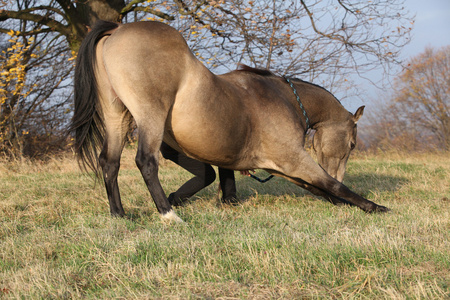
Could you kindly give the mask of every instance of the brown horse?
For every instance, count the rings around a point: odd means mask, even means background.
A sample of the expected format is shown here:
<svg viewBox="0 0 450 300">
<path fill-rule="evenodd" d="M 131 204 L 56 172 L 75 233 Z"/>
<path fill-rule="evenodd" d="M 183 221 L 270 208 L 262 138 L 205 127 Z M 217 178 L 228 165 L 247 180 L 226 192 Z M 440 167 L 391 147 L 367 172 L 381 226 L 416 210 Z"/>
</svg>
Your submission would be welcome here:
<svg viewBox="0 0 450 300">
<path fill-rule="evenodd" d="M 121 154 L 130 122 L 134 118 L 138 128 L 138 147 L 136 161 L 161 216 L 168 219 L 180 220 L 173 210 L 165 195 L 158 178 L 158 153 L 163 140 L 173 148 L 193 158 L 219 166 L 235 170 L 264 169 L 270 173 L 287 179 L 317 195 L 322 196 L 334 204 L 353 204 L 368 212 L 381 212 L 389 210 L 354 193 L 341 183 L 348 157 L 356 142 L 356 123 L 363 114 L 363 106 L 354 115 L 348 112 L 331 93 L 316 85 L 295 79 L 291 80 L 276 76 L 267 71 L 248 68 L 218 76 L 213 74 L 197 60 L 178 31 L 167 25 L 157 22 L 141 22 L 122 25 L 100 21 L 82 43 L 77 59 L 75 74 L 75 111 L 70 130 L 75 132 L 76 151 L 84 165 L 97 171 L 102 170 L 112 215 L 124 216 L 117 181 Z M 308 127 L 316 130 L 314 145 L 321 167 L 316 163 L 304 149 L 305 133 Z M 96 150 L 102 147 L 99 157 Z"/>
</svg>

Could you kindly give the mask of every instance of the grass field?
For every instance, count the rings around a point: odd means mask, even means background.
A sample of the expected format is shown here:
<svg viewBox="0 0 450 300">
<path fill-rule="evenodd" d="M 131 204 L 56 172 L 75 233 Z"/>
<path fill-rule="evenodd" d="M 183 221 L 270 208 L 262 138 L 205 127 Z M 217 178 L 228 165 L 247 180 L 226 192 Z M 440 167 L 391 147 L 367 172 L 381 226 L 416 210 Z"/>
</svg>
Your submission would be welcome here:
<svg viewBox="0 0 450 300">
<path fill-rule="evenodd" d="M 176 210 L 186 224 L 175 224 L 162 222 L 134 164 L 132 149 L 127 149 L 123 159 L 119 182 L 128 219 L 111 218 L 103 186 L 80 172 L 72 158 L 54 159 L 44 164 L 34 164 L 27 161 L 0 162 L 0 298 L 37 299 L 112 299 L 397 299 L 450 299 L 450 156 L 445 154 L 421 155 L 383 154 L 367 156 L 360 154 L 350 158 L 345 183 L 355 191 L 376 202 L 392 209 L 390 213 L 369 215 L 354 207 L 335 207 L 279 178 L 262 184 L 236 174 L 239 197 L 249 201 L 237 208 L 218 204 L 217 183 L 198 194 L 195 201 Z M 191 176 L 169 162 L 161 162 L 160 178 L 167 195 Z"/>
</svg>

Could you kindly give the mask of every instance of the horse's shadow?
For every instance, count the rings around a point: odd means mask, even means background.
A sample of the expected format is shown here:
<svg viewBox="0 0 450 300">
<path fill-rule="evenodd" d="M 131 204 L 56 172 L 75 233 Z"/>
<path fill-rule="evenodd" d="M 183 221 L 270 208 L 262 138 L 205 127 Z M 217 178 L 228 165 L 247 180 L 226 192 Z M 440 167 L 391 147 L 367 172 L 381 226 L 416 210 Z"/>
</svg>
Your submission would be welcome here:
<svg viewBox="0 0 450 300">
<path fill-rule="evenodd" d="M 250 201 L 257 196 L 279 197 L 288 195 L 296 198 L 300 198 L 306 196 L 312 197 L 318 200 L 326 200 L 316 196 L 283 178 L 276 177 L 264 183 L 261 183 L 249 177 L 245 177 L 236 173 L 236 185 L 238 198 L 245 202 Z M 399 176 L 382 175 L 369 172 L 362 174 L 346 174 L 345 178 L 343 183 L 353 191 L 366 198 L 372 198 L 374 193 L 392 192 L 396 191 L 409 182 L 407 178 Z M 218 194 L 218 180 L 205 189 L 196 194 L 186 205 L 190 205 L 189 202 L 194 202 L 201 198 L 216 198 Z M 136 221 L 142 218 L 154 217 L 154 211 L 151 209 L 143 210 L 142 207 L 128 208 L 127 218 Z M 263 171 L 257 171 L 256 175 L 261 178 L 265 178 L 268 174 Z"/>
<path fill-rule="evenodd" d="M 290 195 L 295 197 L 312 196 L 317 197 L 306 190 L 282 178 L 275 177 L 271 180 L 265 183 L 261 183 L 249 177 L 239 177 L 238 174 L 236 181 L 238 196 L 243 200 L 247 200 L 255 196 L 255 194 L 262 195 L 275 196 Z M 343 183 L 354 192 L 362 196 L 367 198 L 371 196 L 375 193 L 391 192 L 396 191 L 409 182 L 407 178 L 399 176 L 383 175 L 372 173 L 365 173 L 363 174 L 346 174 Z M 264 177 L 266 173 L 262 172 L 257 172 L 258 177 Z"/>
</svg>

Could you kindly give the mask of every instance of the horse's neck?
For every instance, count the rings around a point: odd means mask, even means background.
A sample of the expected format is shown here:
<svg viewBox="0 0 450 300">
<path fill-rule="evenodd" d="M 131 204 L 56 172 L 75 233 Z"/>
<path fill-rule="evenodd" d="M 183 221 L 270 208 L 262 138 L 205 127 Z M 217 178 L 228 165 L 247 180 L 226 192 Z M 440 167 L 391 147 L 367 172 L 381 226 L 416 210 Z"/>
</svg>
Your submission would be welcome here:
<svg viewBox="0 0 450 300">
<path fill-rule="evenodd" d="M 312 129 L 326 123 L 337 122 L 341 122 L 347 120 L 350 114 L 332 94 L 322 87 L 306 82 L 300 82 L 295 85 L 297 88 L 297 93 L 307 115 L 310 120 L 310 125 Z"/>
</svg>

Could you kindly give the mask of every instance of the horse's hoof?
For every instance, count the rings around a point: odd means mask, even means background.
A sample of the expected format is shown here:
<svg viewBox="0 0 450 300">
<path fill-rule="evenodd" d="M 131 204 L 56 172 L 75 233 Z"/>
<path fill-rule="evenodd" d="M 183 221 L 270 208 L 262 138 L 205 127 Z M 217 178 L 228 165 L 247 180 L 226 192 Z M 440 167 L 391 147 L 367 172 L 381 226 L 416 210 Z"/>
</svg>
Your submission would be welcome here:
<svg viewBox="0 0 450 300">
<path fill-rule="evenodd" d="M 372 213 L 384 213 L 389 212 L 392 210 L 388 208 L 380 205 L 377 205 L 374 209 L 369 212 Z"/>
<path fill-rule="evenodd" d="M 161 217 L 164 221 L 165 220 L 172 222 L 180 223 L 184 223 L 184 221 L 179 217 L 177 215 L 173 210 L 170 210 L 170 211 L 166 213 L 161 215 Z"/>
<path fill-rule="evenodd" d="M 237 198 L 232 196 L 233 197 L 230 197 L 222 198 L 221 201 L 223 204 L 227 204 L 233 206 L 237 206 L 242 204 L 247 201 L 243 200 L 241 200 Z"/>
<path fill-rule="evenodd" d="M 121 212 L 111 212 L 111 217 L 114 218 L 123 218 L 125 217 L 125 213 Z"/>
</svg>

